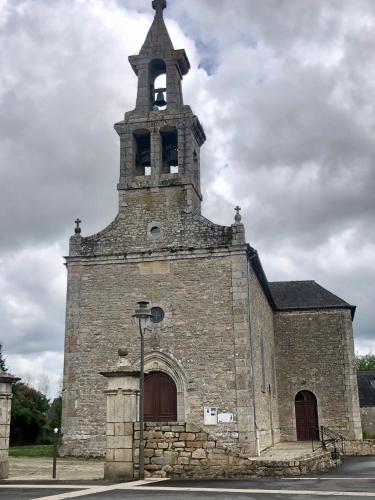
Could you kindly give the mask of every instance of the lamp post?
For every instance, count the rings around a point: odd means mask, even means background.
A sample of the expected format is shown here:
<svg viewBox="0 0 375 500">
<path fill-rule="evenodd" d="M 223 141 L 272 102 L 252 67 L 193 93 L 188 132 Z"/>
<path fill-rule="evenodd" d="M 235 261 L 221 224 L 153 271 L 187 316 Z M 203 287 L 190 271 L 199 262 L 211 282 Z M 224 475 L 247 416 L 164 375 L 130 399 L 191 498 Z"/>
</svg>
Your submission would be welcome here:
<svg viewBox="0 0 375 500">
<path fill-rule="evenodd" d="M 57 427 L 53 429 L 54 434 L 53 453 L 53 472 L 52 477 L 53 475 L 53 479 L 56 479 L 56 465 L 57 459 L 58 439 L 58 434 L 59 430 Z"/>
<path fill-rule="evenodd" d="M 140 428 L 139 451 L 139 478 L 140 480 L 144 479 L 144 332 L 150 321 L 151 315 L 148 301 L 137 301 L 137 307 L 133 316 L 137 322 L 141 339 L 141 353 L 140 376 L 140 407 L 139 416 Z"/>
</svg>

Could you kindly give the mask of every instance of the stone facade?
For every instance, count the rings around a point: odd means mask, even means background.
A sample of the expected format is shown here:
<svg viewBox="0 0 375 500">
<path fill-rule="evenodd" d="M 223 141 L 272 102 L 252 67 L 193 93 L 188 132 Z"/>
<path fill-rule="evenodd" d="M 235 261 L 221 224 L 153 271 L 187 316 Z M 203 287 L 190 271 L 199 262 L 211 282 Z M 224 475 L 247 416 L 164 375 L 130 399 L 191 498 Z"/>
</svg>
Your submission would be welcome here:
<svg viewBox="0 0 375 500">
<path fill-rule="evenodd" d="M 250 264 L 249 265 L 250 310 L 251 324 L 252 352 L 252 364 L 254 376 L 255 408 L 256 419 L 259 441 L 259 450 L 266 448 L 280 441 L 277 380 L 276 376 L 275 357 L 274 318 L 272 309 L 267 299 L 256 275 Z"/>
<path fill-rule="evenodd" d="M 309 390 L 316 396 L 318 405 L 318 416 L 319 424 L 337 430 L 346 437 L 352 439 L 362 439 L 357 387 L 351 317 L 349 310 L 299 311 L 276 313 L 274 317 L 276 345 L 276 355 L 278 380 L 280 425 L 282 440 L 296 440 L 296 429 L 294 403 L 295 395 L 302 390 Z"/>
<path fill-rule="evenodd" d="M 190 66 L 184 50 L 174 50 L 163 19 L 163 1 L 156 0 L 154 5 L 157 12 L 152 26 L 139 55 L 128 58 L 139 80 L 136 108 L 115 125 L 120 141 L 119 211 L 113 223 L 95 235 L 83 237 L 78 226 L 70 241 L 69 255 L 66 259 L 68 273 L 62 427 L 63 439 L 61 454 L 80 456 L 103 456 L 106 445 L 106 412 L 105 379 L 99 374 L 115 364 L 119 346 L 127 346 L 133 371 L 139 368 L 139 337 L 132 316 L 137 300 L 144 299 L 164 310 L 164 320 L 147 328 L 145 336 L 145 370 L 164 372 L 172 378 L 177 390 L 177 419 L 185 429 L 166 431 L 188 433 L 187 426 L 197 426 L 201 435 L 209 436 L 228 467 L 229 456 L 253 456 L 282 439 L 296 439 L 295 398 L 297 391 L 307 388 L 318 396 L 319 423 L 336 428 L 355 440 L 359 437 L 360 427 L 353 358 L 353 344 L 350 312 L 354 308 L 328 292 L 303 300 L 296 295 L 299 311 L 292 311 L 281 295 L 281 306 L 277 303 L 263 270 L 257 253 L 247 242 L 238 206 L 234 222 L 230 227 L 215 225 L 201 214 L 200 149 L 206 138 L 199 120 L 183 102 L 181 82 Z M 203 460 L 219 460 L 208 444 L 205 458 L 198 458 L 184 444 L 176 459 Z M 214 408 L 231 419 L 208 425 L 204 422 L 204 408 Z M 166 91 L 155 88 L 156 77 L 166 73 Z M 166 99 L 166 109 L 154 101 L 154 92 Z M 158 459 L 169 448 L 158 447 L 150 459 Z M 171 443 L 189 441 L 173 434 Z M 317 290 L 316 286 L 307 281 L 306 289 Z"/>
</svg>

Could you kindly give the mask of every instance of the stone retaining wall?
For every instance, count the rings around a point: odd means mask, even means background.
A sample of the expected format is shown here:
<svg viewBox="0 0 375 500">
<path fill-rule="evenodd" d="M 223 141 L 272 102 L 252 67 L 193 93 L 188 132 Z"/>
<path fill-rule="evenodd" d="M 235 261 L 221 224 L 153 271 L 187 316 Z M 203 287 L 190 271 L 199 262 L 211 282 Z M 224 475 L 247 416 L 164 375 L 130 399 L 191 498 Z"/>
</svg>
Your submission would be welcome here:
<svg viewBox="0 0 375 500">
<path fill-rule="evenodd" d="M 316 452 L 298 460 L 284 461 L 259 460 L 238 455 L 221 445 L 216 439 L 193 424 L 180 424 L 172 423 L 161 424 L 145 423 L 145 472 L 147 477 L 159 477 L 204 479 L 217 478 L 249 478 L 259 476 L 298 476 L 331 468 L 339 465 L 341 461 L 332 461 L 330 452 Z M 139 424 L 136 423 L 133 447 L 136 467 L 138 466 Z"/>
<path fill-rule="evenodd" d="M 350 456 L 375 456 L 375 440 L 351 441 L 347 440 L 349 441 L 345 441 L 344 448 L 345 455 Z"/>
<path fill-rule="evenodd" d="M 375 406 L 364 406 L 360 408 L 361 422 L 363 431 L 365 431 L 369 434 L 371 435 L 375 435 Z"/>
</svg>

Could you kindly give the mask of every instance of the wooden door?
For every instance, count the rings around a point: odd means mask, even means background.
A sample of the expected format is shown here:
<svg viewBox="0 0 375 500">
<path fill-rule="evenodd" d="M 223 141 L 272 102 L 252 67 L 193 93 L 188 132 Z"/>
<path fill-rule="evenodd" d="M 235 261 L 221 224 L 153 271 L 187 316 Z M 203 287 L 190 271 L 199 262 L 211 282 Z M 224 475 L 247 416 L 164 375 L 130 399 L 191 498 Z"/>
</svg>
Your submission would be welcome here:
<svg viewBox="0 0 375 500">
<path fill-rule="evenodd" d="M 295 401 L 296 426 L 297 434 L 297 439 L 302 441 L 314 439 L 315 440 L 319 440 L 319 428 L 317 407 L 317 403 L 315 395 L 309 391 L 302 391 L 297 394 Z"/>
<path fill-rule="evenodd" d="M 152 422 L 158 422 L 177 421 L 177 390 L 174 382 L 169 375 L 161 372 L 151 372 L 145 376 L 145 421 Z"/>
</svg>

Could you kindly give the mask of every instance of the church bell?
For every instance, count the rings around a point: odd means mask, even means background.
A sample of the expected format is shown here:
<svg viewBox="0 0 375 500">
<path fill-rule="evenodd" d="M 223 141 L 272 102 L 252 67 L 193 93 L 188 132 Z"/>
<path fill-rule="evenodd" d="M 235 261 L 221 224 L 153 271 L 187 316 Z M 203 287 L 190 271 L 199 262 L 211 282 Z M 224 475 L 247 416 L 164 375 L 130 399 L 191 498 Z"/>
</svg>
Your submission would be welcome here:
<svg viewBox="0 0 375 500">
<path fill-rule="evenodd" d="M 176 166 L 178 163 L 178 152 L 175 148 L 168 151 L 167 160 L 169 166 Z"/>
<path fill-rule="evenodd" d="M 148 150 L 144 150 L 140 152 L 140 163 L 141 163 L 143 167 L 149 167 L 151 163 L 150 155 L 150 151 Z"/>
<path fill-rule="evenodd" d="M 167 103 L 164 97 L 164 91 L 165 93 L 166 89 L 157 89 L 156 88 L 155 93 L 157 93 L 157 96 L 154 103 L 157 107 L 163 107 L 167 105 Z"/>
</svg>

